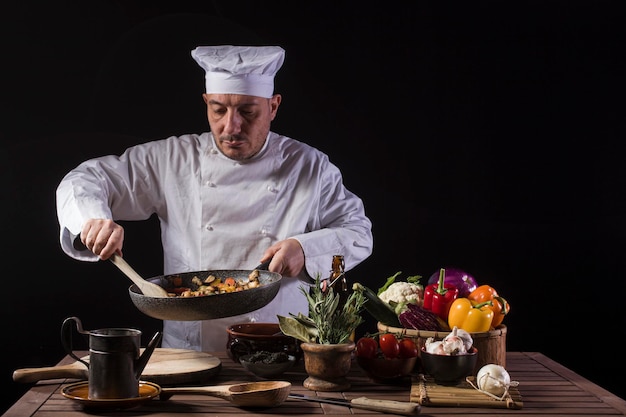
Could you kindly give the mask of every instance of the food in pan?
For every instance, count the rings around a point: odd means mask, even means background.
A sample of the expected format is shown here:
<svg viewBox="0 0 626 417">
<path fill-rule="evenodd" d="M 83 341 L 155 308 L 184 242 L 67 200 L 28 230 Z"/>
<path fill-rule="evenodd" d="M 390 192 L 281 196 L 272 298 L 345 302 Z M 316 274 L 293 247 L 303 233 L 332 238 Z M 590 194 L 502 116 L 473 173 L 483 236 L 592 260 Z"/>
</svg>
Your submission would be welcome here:
<svg viewBox="0 0 626 417">
<path fill-rule="evenodd" d="M 210 275 L 202 280 L 195 275 L 190 282 L 195 285 L 195 289 L 188 287 L 182 286 L 182 278 L 173 277 L 172 281 L 173 287 L 167 289 L 169 297 L 193 297 L 214 295 L 226 293 L 236 292 L 259 287 L 261 284 L 259 280 L 259 270 L 253 270 L 249 275 L 247 279 L 236 279 L 232 277 L 227 277 L 223 279 Z"/>
</svg>

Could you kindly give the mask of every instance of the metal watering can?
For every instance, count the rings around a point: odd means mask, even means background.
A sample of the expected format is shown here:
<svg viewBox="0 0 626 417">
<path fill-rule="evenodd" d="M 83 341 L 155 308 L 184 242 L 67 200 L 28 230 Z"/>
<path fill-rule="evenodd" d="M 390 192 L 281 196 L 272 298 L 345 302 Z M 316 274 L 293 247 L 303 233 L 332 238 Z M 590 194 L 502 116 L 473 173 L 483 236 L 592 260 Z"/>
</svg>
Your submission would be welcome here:
<svg viewBox="0 0 626 417">
<path fill-rule="evenodd" d="M 82 323 L 77 317 L 69 317 L 64 320 L 61 330 L 61 338 L 64 349 L 72 357 L 88 367 L 88 399 L 117 399 L 134 398 L 139 396 L 139 384 L 141 375 L 151 355 L 162 337 L 162 333 L 158 332 L 154 335 L 148 345 L 140 356 L 141 331 L 130 328 L 107 328 L 89 331 L 83 330 Z M 78 333 L 89 336 L 89 362 L 84 360 L 75 355 L 72 340 L 72 332 L 70 326 L 75 321 Z"/>
</svg>

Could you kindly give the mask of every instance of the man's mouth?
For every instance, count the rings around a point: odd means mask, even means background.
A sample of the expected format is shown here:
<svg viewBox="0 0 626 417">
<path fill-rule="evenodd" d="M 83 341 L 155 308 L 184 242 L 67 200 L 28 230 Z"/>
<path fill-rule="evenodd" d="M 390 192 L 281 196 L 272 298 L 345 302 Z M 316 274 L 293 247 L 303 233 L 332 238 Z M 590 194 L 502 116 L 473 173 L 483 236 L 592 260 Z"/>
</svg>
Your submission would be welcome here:
<svg viewBox="0 0 626 417">
<path fill-rule="evenodd" d="M 240 139 L 235 136 L 231 136 L 229 135 L 221 138 L 221 142 L 226 145 L 235 147 L 239 146 L 245 142 L 243 139 Z"/>
</svg>

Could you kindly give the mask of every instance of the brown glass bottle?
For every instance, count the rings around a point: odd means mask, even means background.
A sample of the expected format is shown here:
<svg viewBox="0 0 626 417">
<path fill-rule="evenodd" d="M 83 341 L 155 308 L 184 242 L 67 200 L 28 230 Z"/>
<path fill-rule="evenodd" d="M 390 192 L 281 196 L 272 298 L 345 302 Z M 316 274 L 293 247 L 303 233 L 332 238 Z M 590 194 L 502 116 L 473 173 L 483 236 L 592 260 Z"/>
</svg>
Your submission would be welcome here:
<svg viewBox="0 0 626 417">
<path fill-rule="evenodd" d="M 344 259 L 343 255 L 334 255 L 332 259 L 331 272 L 330 276 L 327 281 L 330 288 L 333 288 L 334 293 L 339 296 L 339 300 L 338 309 L 342 309 L 346 302 L 350 294 L 350 288 L 348 284 L 346 276 Z M 355 332 L 352 332 L 350 338 L 351 342 L 355 340 Z"/>
<path fill-rule="evenodd" d="M 330 276 L 328 279 L 328 284 L 330 288 L 333 288 L 334 293 L 340 297 L 339 308 L 342 308 L 346 301 L 348 297 L 349 293 L 348 285 L 345 272 L 345 268 L 344 259 L 343 255 L 334 255 L 332 259 L 331 272 Z"/>
</svg>

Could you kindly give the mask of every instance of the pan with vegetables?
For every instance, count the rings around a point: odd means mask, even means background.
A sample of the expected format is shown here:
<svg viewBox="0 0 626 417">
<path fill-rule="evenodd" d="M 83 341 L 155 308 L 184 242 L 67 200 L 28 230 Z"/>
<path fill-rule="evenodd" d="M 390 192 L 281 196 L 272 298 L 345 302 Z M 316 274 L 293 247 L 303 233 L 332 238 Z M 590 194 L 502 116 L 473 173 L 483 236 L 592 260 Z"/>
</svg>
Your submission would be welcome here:
<svg viewBox="0 0 626 417">
<path fill-rule="evenodd" d="M 155 319 L 184 321 L 205 320 L 229 317 L 250 312 L 265 306 L 274 299 L 280 288 L 282 276 L 277 273 L 260 269 L 251 270 L 213 270 L 188 272 L 154 277 L 146 280 L 162 287 L 169 293 L 169 297 L 156 297 L 143 294 L 137 285 L 133 284 L 129 289 L 130 298 L 136 307 L 143 313 Z"/>
</svg>

